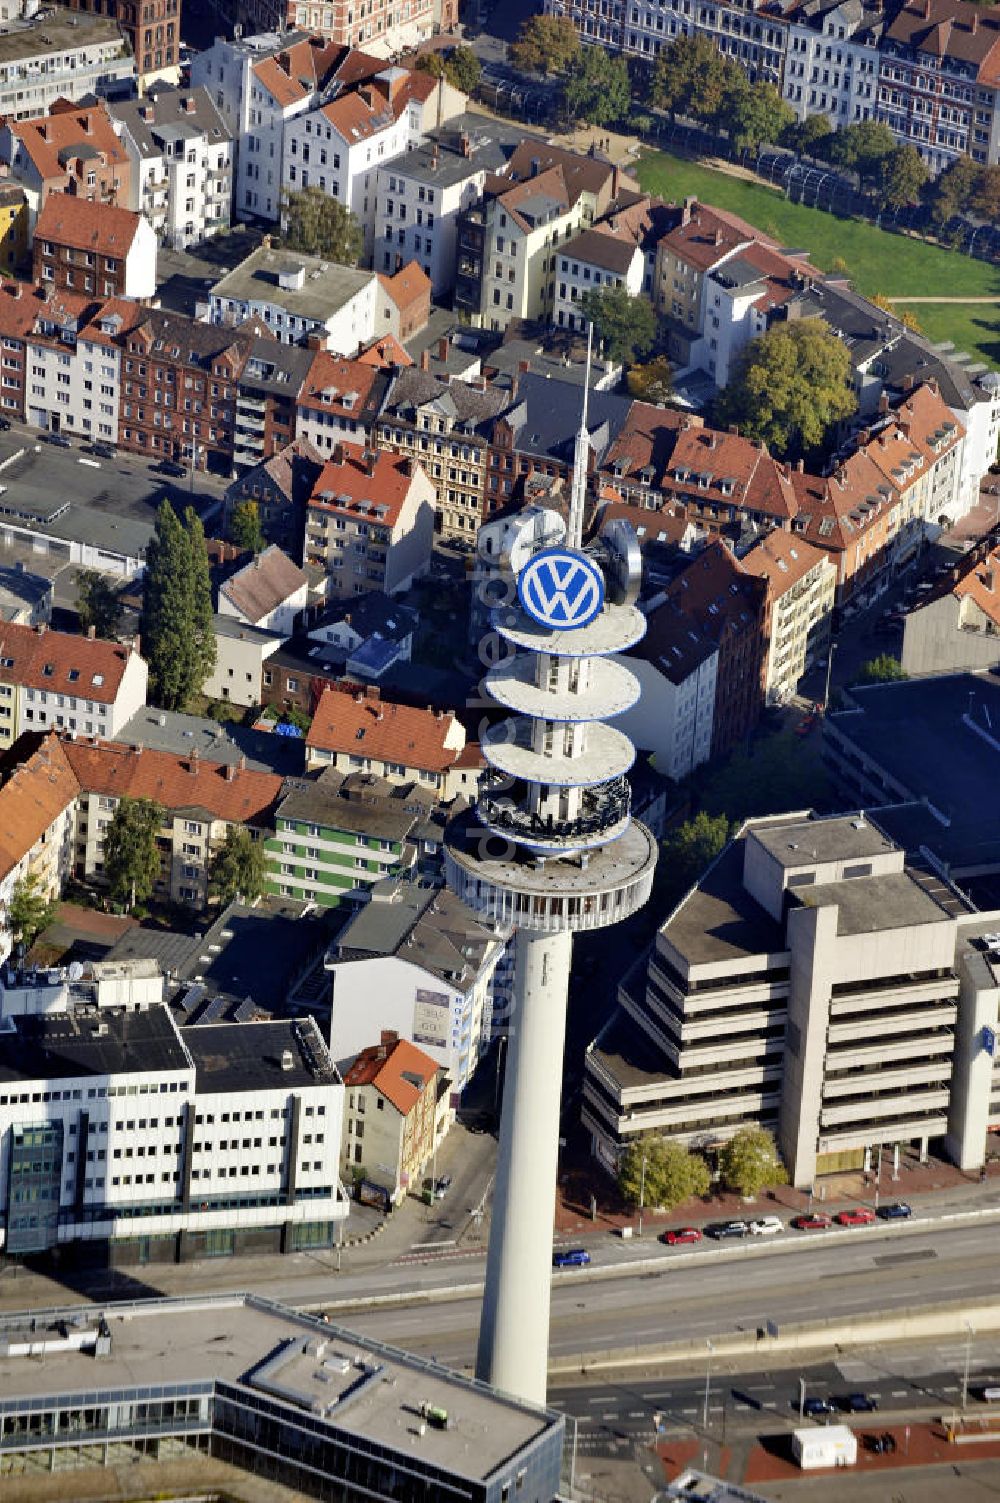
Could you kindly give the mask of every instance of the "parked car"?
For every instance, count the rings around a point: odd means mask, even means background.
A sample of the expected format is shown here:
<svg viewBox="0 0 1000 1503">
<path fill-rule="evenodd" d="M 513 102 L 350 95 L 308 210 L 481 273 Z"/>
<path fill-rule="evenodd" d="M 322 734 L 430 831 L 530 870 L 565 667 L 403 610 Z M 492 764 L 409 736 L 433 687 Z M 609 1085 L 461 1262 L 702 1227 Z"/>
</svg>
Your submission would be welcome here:
<svg viewBox="0 0 1000 1503">
<path fill-rule="evenodd" d="M 589 1265 L 591 1261 L 589 1251 L 577 1247 L 576 1249 L 558 1250 L 553 1253 L 553 1266 L 557 1268 L 581 1266 Z"/>
<path fill-rule="evenodd" d="M 737 1238 L 745 1238 L 749 1233 L 749 1228 L 747 1222 L 740 1220 L 735 1220 L 727 1222 L 716 1223 L 706 1228 L 706 1234 L 717 1240 L 723 1240 Z"/>
<path fill-rule="evenodd" d="M 670 1246 L 701 1242 L 703 1233 L 698 1229 L 693 1227 L 667 1229 L 660 1238 L 666 1245 Z"/>
<path fill-rule="evenodd" d="M 829 1415 L 835 1412 L 833 1403 L 823 1398 L 815 1396 L 806 1398 L 802 1407 L 802 1414 L 811 1417 L 819 1417 Z"/>
<path fill-rule="evenodd" d="M 180 478 L 184 477 L 188 473 L 185 466 L 176 461 L 168 459 L 163 459 L 157 464 L 153 466 L 154 470 L 162 474 L 173 477 Z"/>
<path fill-rule="evenodd" d="M 453 1182 L 451 1175 L 443 1175 L 437 1179 L 434 1186 L 435 1194 L 438 1199 L 443 1198 L 450 1188 Z"/>
<path fill-rule="evenodd" d="M 769 1236 L 781 1233 L 784 1229 L 784 1225 L 778 1216 L 771 1215 L 749 1221 L 750 1236 Z"/>
<path fill-rule="evenodd" d="M 831 1218 L 821 1213 L 809 1213 L 800 1215 L 792 1219 L 791 1224 L 793 1228 L 806 1231 L 828 1229 L 832 1226 Z"/>
<path fill-rule="evenodd" d="M 845 1396 L 840 1402 L 841 1409 L 850 1413 L 858 1413 L 875 1412 L 878 1407 L 877 1399 L 862 1392 L 857 1392 Z"/>
<path fill-rule="evenodd" d="M 910 1219 L 913 1213 L 910 1204 L 903 1202 L 895 1202 L 881 1206 L 878 1211 L 878 1216 L 884 1220 L 893 1220 Z"/>
<path fill-rule="evenodd" d="M 103 441 L 97 441 L 92 446 L 92 451 L 95 456 L 113 461 L 117 456 L 117 450 L 114 444 Z"/>
<path fill-rule="evenodd" d="M 10 431 L 12 427 L 12 423 L 10 419 L 4 416 L 0 415 L 0 430 L 5 431 Z"/>
<path fill-rule="evenodd" d="M 875 1212 L 867 1207 L 854 1207 L 836 1214 L 834 1220 L 841 1226 L 856 1226 L 869 1225 L 875 1222 L 876 1218 Z"/>
<path fill-rule="evenodd" d="M 71 447 L 70 440 L 63 434 L 59 432 L 48 431 L 41 435 L 42 441 L 60 447 L 67 448 Z"/>
<path fill-rule="evenodd" d="M 801 737 L 804 737 L 812 732 L 817 724 L 817 717 L 814 712 L 810 712 L 799 722 L 795 728 L 795 734 Z"/>
</svg>

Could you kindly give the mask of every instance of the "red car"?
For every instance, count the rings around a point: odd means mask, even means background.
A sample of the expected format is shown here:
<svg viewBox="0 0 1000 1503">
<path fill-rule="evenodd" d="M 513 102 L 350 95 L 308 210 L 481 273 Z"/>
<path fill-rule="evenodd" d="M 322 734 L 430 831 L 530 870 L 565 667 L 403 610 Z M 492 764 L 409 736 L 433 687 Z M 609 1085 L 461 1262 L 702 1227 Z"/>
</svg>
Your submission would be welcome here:
<svg viewBox="0 0 1000 1503">
<path fill-rule="evenodd" d="M 876 1221 L 875 1211 L 866 1207 L 857 1207 L 838 1213 L 834 1219 L 841 1226 L 855 1226 L 870 1225 Z"/>
<path fill-rule="evenodd" d="M 666 1245 L 671 1246 L 682 1244 L 701 1242 L 702 1234 L 699 1229 L 691 1227 L 671 1229 L 664 1232 L 661 1239 Z"/>
<path fill-rule="evenodd" d="M 819 1213 L 802 1214 L 792 1219 L 791 1224 L 794 1228 L 801 1230 L 816 1230 L 829 1229 L 832 1225 L 831 1219 L 826 1215 Z"/>
</svg>

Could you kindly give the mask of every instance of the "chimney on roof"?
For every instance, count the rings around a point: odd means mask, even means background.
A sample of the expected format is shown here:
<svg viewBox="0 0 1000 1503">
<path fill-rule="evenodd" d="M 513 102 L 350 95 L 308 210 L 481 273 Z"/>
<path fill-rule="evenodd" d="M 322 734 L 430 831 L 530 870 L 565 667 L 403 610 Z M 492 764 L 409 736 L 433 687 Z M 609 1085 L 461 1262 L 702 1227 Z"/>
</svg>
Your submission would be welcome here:
<svg viewBox="0 0 1000 1503">
<path fill-rule="evenodd" d="M 439 148 L 437 143 L 435 143 L 432 150 L 431 157 L 431 170 L 436 171 L 439 164 Z"/>
<path fill-rule="evenodd" d="M 987 568 L 982 577 L 984 586 L 988 591 L 993 592 L 994 588 L 994 573 L 992 568 Z"/>
<path fill-rule="evenodd" d="M 196 108 L 196 99 L 192 96 L 186 96 L 183 101 L 183 105 L 185 112 L 190 114 L 195 112 Z"/>
<path fill-rule="evenodd" d="M 345 451 L 342 442 L 337 442 L 334 447 L 332 454 L 332 462 L 339 465 L 345 463 Z"/>
<path fill-rule="evenodd" d="M 370 477 L 374 475 L 377 459 L 377 452 L 373 449 L 365 449 L 363 452 L 363 462 L 366 475 Z"/>
<path fill-rule="evenodd" d="M 385 1029 L 381 1031 L 380 1042 L 382 1046 L 391 1047 L 399 1042 L 399 1034 L 395 1031 Z"/>
<path fill-rule="evenodd" d="M 271 249 L 272 245 L 272 237 L 268 232 L 262 236 L 261 243 L 261 248 L 267 250 Z"/>
<path fill-rule="evenodd" d="M 889 398 L 887 393 L 883 391 L 879 396 L 878 410 L 879 414 L 886 414 L 889 410 Z"/>
<path fill-rule="evenodd" d="M 970 33 L 974 35 L 977 33 L 978 21 L 978 15 L 974 10 L 969 18 Z"/>
<path fill-rule="evenodd" d="M 226 782 L 232 782 L 235 777 L 235 766 L 231 763 L 227 763 L 225 766 L 225 770 L 224 774 Z"/>
<path fill-rule="evenodd" d="M 529 175 L 532 179 L 539 174 L 541 167 L 540 159 L 534 156 L 530 161 L 530 168 Z"/>
<path fill-rule="evenodd" d="M 936 378 L 932 377 L 926 381 L 929 390 L 936 396 L 940 396 L 940 389 Z"/>
<path fill-rule="evenodd" d="M 686 226 L 690 221 L 693 209 L 698 201 L 695 196 L 689 196 L 684 198 L 681 216 L 681 227 Z"/>
<path fill-rule="evenodd" d="M 472 145 L 471 138 L 466 132 L 462 132 L 459 137 L 459 150 L 461 155 L 465 158 L 470 158 L 472 154 Z"/>
<path fill-rule="evenodd" d="M 198 747 L 194 747 L 191 751 L 189 762 L 189 771 L 196 775 L 198 771 L 199 755 Z"/>
<path fill-rule="evenodd" d="M 47 142 L 49 139 L 49 128 L 47 122 L 43 121 L 37 125 L 38 132 L 42 140 Z"/>
<path fill-rule="evenodd" d="M 428 371 L 430 367 L 430 353 L 428 349 L 424 349 L 421 353 L 420 358 L 420 369 L 423 371 Z"/>
<path fill-rule="evenodd" d="M 11 284 L 7 284 L 8 290 L 10 294 L 13 298 L 18 299 L 22 296 L 22 284 L 18 281 Z"/>
<path fill-rule="evenodd" d="M 437 358 L 443 362 L 447 360 L 449 349 L 449 340 L 447 336 L 441 336 L 438 341 L 437 348 Z"/>
<path fill-rule="evenodd" d="M 714 235 L 714 244 L 717 246 L 721 245 L 723 241 L 723 235 L 720 228 L 716 228 Z"/>
<path fill-rule="evenodd" d="M 92 624 L 87 627 L 86 636 L 87 640 L 94 640 L 96 637 L 96 626 Z"/>
<path fill-rule="evenodd" d="M 907 372 L 903 379 L 903 389 L 906 393 L 912 391 L 916 383 L 915 377 L 911 372 Z"/>
<path fill-rule="evenodd" d="M 85 135 L 91 135 L 93 131 L 92 121 L 90 115 L 86 113 L 80 116 L 80 122 Z"/>
<path fill-rule="evenodd" d="M 37 623 L 35 628 L 38 635 L 43 635 L 46 630 L 46 622 Z"/>
<path fill-rule="evenodd" d="M 738 437 L 739 435 L 739 427 L 735 424 L 731 424 L 728 428 L 728 432 L 730 435 Z"/>
<path fill-rule="evenodd" d="M 246 755 L 241 752 L 238 758 L 237 763 L 238 771 L 246 771 L 247 763 Z"/>
<path fill-rule="evenodd" d="M 797 461 L 795 467 L 797 473 L 803 474 L 805 469 L 804 460 L 800 458 Z"/>
<path fill-rule="evenodd" d="M 152 123 L 155 118 L 155 109 L 150 105 L 144 105 L 141 111 L 143 120 L 147 123 Z"/>
</svg>

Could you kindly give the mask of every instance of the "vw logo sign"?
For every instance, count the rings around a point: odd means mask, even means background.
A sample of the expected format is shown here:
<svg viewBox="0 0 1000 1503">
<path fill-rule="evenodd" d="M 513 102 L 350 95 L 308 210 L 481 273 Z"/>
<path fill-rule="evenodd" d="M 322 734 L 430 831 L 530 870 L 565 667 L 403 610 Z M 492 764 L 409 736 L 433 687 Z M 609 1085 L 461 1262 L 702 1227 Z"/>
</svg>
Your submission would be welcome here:
<svg viewBox="0 0 1000 1503">
<path fill-rule="evenodd" d="M 600 613 L 604 602 L 604 578 L 597 564 L 583 554 L 552 546 L 535 554 L 520 572 L 517 583 L 518 595 L 523 609 L 536 623 L 553 630 L 571 630 L 586 626 Z"/>
</svg>

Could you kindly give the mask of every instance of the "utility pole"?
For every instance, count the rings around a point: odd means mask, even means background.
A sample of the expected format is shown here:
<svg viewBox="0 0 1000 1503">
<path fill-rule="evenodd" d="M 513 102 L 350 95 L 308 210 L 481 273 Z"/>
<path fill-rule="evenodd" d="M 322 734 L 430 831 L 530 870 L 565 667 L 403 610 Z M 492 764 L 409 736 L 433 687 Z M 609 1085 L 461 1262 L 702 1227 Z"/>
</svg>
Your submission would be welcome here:
<svg viewBox="0 0 1000 1503">
<path fill-rule="evenodd" d="M 706 1340 L 707 1358 L 703 1416 L 703 1428 L 707 1431 L 709 1420 L 709 1405 L 712 1356 L 714 1352 L 714 1347 L 711 1340 Z"/>
<path fill-rule="evenodd" d="M 830 697 L 833 659 L 837 647 L 837 643 L 831 632 L 830 642 L 826 669 L 824 693 L 824 713 L 828 713 Z"/>
<path fill-rule="evenodd" d="M 964 1369 L 962 1387 L 962 1412 L 966 1411 L 967 1405 L 971 1359 L 972 1343 L 975 1332 L 971 1323 L 967 1319 L 964 1323 L 967 1332 Z"/>
<path fill-rule="evenodd" d="M 800 1376 L 799 1381 L 800 1394 L 799 1395 L 799 1418 L 801 1423 L 804 1418 L 804 1409 L 806 1397 L 806 1380 L 804 1376 Z"/>
<path fill-rule="evenodd" d="M 640 1195 L 638 1219 L 638 1236 L 641 1238 L 643 1230 L 643 1218 L 646 1168 L 647 1164 L 647 1155 L 646 1150 L 644 1147 L 641 1167 L 640 1188 Z"/>
</svg>

